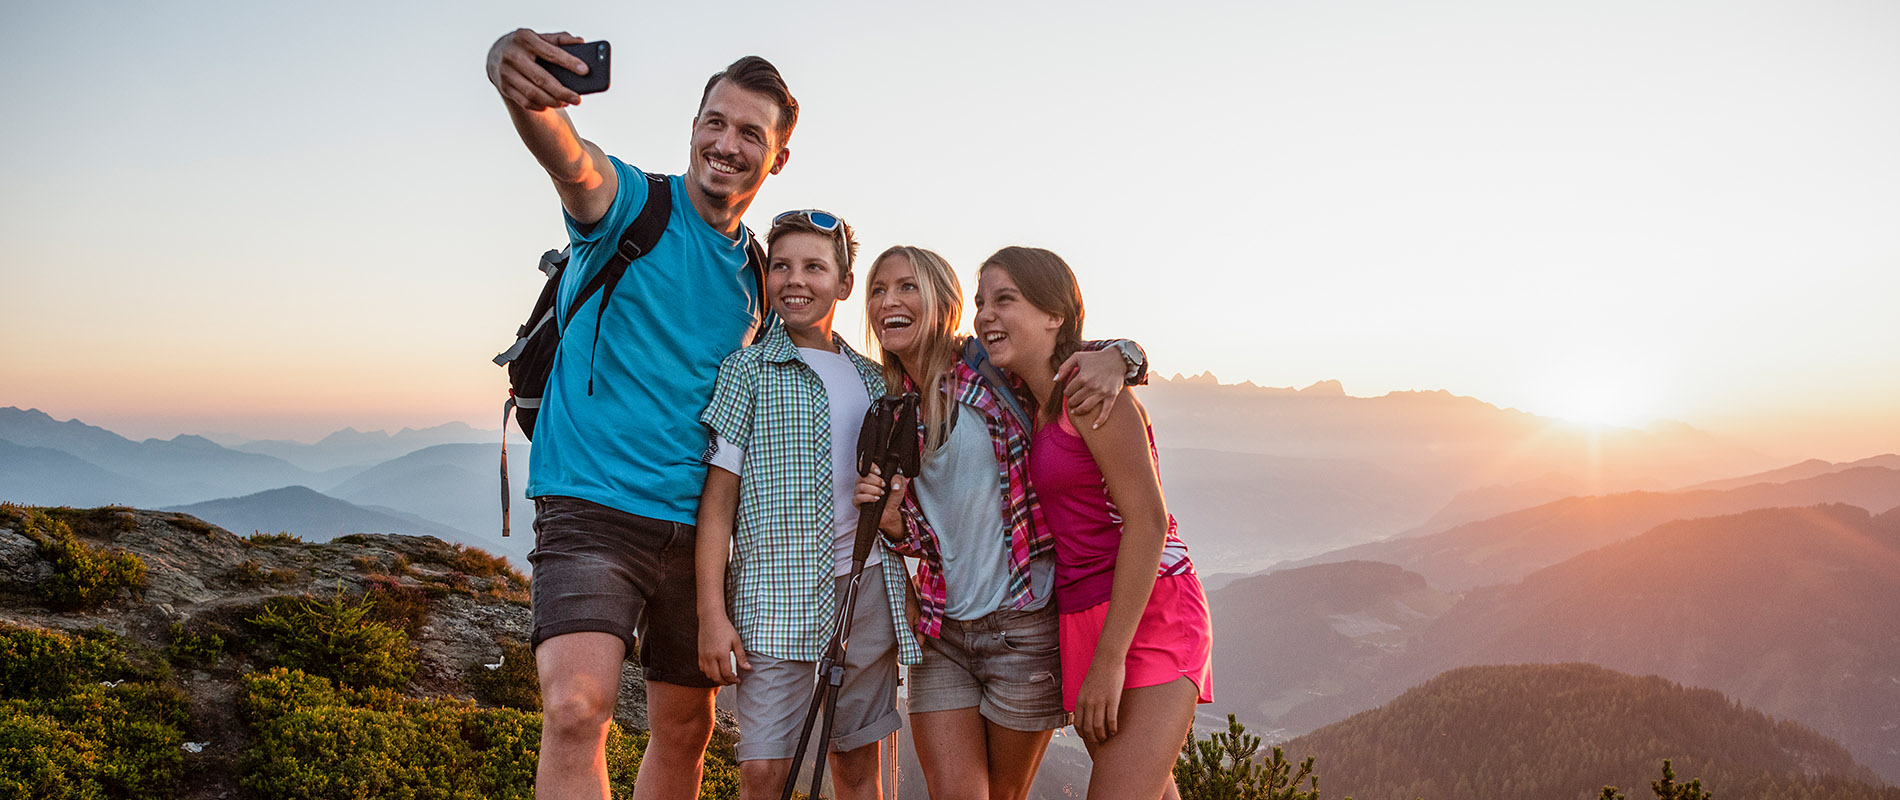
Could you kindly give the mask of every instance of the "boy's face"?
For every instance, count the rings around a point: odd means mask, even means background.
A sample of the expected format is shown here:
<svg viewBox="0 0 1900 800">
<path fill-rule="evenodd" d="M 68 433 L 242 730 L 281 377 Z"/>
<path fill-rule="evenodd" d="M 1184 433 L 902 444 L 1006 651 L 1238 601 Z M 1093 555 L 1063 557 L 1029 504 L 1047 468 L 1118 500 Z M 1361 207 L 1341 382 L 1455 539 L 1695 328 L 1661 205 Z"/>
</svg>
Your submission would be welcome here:
<svg viewBox="0 0 1900 800">
<path fill-rule="evenodd" d="M 849 298 L 852 287 L 852 275 L 846 274 L 841 278 L 836 264 L 837 246 L 833 236 L 799 231 L 782 234 L 772 245 L 767 259 L 766 291 L 773 309 L 790 329 L 822 329 L 827 336 L 837 301 Z"/>
</svg>

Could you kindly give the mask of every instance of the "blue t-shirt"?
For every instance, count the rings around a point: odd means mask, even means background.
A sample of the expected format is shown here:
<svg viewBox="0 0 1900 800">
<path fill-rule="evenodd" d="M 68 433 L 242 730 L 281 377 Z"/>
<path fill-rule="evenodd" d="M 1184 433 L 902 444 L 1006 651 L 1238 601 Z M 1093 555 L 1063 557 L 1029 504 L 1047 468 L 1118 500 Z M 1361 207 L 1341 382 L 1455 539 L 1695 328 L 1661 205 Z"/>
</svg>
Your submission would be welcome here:
<svg viewBox="0 0 1900 800">
<path fill-rule="evenodd" d="M 744 344 L 763 317 L 757 281 L 746 265 L 746 235 L 734 241 L 709 226 L 690 205 L 681 176 L 669 176 L 673 205 L 668 227 L 651 252 L 628 267 L 595 330 L 600 294 L 589 299 L 565 329 L 537 420 L 530 464 L 529 496 L 568 495 L 644 517 L 694 524 L 705 468 L 700 459 L 707 436 L 697 417 L 711 395 L 721 360 Z M 618 177 L 618 192 L 607 215 L 585 232 L 569 217 L 570 267 L 563 275 L 556 312 L 564 316 L 577 293 L 611 257 L 621 233 L 644 204 L 649 191 L 643 173 L 610 156 Z"/>
</svg>

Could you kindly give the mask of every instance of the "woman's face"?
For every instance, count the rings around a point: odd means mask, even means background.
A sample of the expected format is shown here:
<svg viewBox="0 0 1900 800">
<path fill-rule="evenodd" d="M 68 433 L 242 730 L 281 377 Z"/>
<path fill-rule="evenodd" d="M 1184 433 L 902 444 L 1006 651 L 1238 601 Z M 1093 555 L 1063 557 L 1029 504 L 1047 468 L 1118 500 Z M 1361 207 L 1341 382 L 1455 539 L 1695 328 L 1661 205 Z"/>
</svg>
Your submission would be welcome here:
<svg viewBox="0 0 1900 800">
<path fill-rule="evenodd" d="M 926 321 L 921 293 L 915 268 L 906 254 L 894 253 L 873 264 L 870 286 L 866 296 L 866 314 L 884 350 L 895 355 L 907 365 L 918 364 Z"/>
<path fill-rule="evenodd" d="M 1007 271 L 999 267 L 987 267 L 979 273 L 975 303 L 978 310 L 974 319 L 975 333 L 988 350 L 990 359 L 1000 367 L 1021 374 L 1031 374 L 1037 364 L 1046 367 L 1054 352 L 1056 334 L 1064 322 L 1062 317 L 1043 310 L 1027 301 Z"/>
</svg>

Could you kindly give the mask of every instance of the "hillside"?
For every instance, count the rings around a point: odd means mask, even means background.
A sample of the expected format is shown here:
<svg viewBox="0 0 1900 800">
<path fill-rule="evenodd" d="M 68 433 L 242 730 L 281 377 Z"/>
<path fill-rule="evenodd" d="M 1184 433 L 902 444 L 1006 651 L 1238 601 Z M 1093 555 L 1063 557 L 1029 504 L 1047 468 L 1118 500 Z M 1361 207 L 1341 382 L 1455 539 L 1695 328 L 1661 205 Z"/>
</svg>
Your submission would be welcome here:
<svg viewBox="0 0 1900 800">
<path fill-rule="evenodd" d="M 232 531 L 269 533 L 285 532 L 316 541 L 327 541 L 341 535 L 359 532 L 398 533 L 435 536 L 450 540 L 463 538 L 464 534 L 452 528 L 402 512 L 362 507 L 315 491 L 303 486 L 291 486 L 248 495 L 167 508 L 163 510 L 188 514 Z"/>
<path fill-rule="evenodd" d="M 1672 522 L 1635 538 L 1533 573 L 1517 584 L 1474 591 L 1427 630 L 1380 680 L 1385 695 L 1451 668 L 1479 664 L 1583 661 L 1635 674 L 1655 674 L 1690 685 L 1713 688 L 1780 718 L 1798 721 L 1842 742 L 1859 760 L 1889 780 L 1900 782 L 1900 621 L 1900 510 L 1874 518 L 1859 508 L 1835 506 L 1757 510 L 1738 515 Z"/>
<path fill-rule="evenodd" d="M 1655 676 L 1640 678 L 1585 664 L 1468 667 L 1441 674 L 1383 706 L 1285 743 L 1289 758 L 1316 758 L 1328 796 L 1349 796 L 1364 800 L 1465 800 L 1592 800 L 1606 783 L 1627 788 L 1647 786 L 1661 760 L 1670 758 L 1681 781 L 1698 778 L 1722 800 L 1896 800 L 1900 790 L 1880 787 L 1877 778 L 1836 743 L 1802 725 L 1777 720 L 1707 689 L 1691 689 Z M 1645 790 L 1631 790 L 1630 797 L 1649 797 Z"/>
<path fill-rule="evenodd" d="M 105 707 L 169 709 L 134 738 L 109 725 L 100 734 L 116 744 L 99 755 L 109 761 L 154 744 L 142 778 L 123 772 L 105 775 L 111 787 L 140 779 L 167 787 L 130 796 L 183 798 L 288 797 L 287 792 L 245 790 L 239 779 L 302 774 L 340 782 L 292 781 L 324 796 L 383 796 L 393 788 L 348 790 L 350 776 L 363 779 L 360 744 L 330 760 L 330 748 L 349 741 L 379 740 L 395 764 L 420 770 L 457 749 L 490 760 L 459 777 L 518 787 L 539 731 L 532 659 L 525 646 L 529 621 L 527 580 L 486 553 L 428 537 L 355 534 L 319 543 L 273 534 L 243 538 L 184 514 L 112 508 L 81 511 L 0 505 L 0 654 L 0 740 L 0 761 L 21 769 L 4 744 L 19 724 L 52 747 L 69 735 L 33 726 L 71 724 L 74 732 L 91 730 L 83 716 L 61 724 L 60 692 Z M 143 565 L 143 585 L 110 593 L 100 605 L 80 608 L 48 599 L 44 592 L 65 574 L 36 540 L 70 529 L 88 564 L 130 553 Z M 313 661 L 299 643 L 323 629 L 345 637 L 381 630 L 384 636 L 372 651 L 329 650 Z M 631 664 L 625 671 L 616 718 L 628 732 L 645 730 L 644 684 Z M 375 658 L 383 676 L 353 690 L 365 674 L 336 671 L 352 658 Z M 287 697 L 306 705 L 278 724 L 255 710 Z M 632 737 L 618 735 L 612 756 L 624 780 L 627 758 L 638 764 Z M 64 666 L 23 674 L 13 667 L 65 652 Z M 338 630 L 297 615 L 312 609 L 343 612 Z M 521 791 L 495 789 L 470 796 L 526 797 Z M 464 732 L 431 745 L 439 725 Z M 57 682 L 83 673 L 97 676 L 61 689 Z M 294 665 L 326 679 L 272 671 Z M 39 797 L 62 797 L 55 785 L 43 782 Z M 417 780 L 439 780 L 445 773 L 410 773 Z M 294 621 L 287 628 L 265 624 L 273 616 Z M 67 778 L 85 764 L 67 763 Z"/>
<path fill-rule="evenodd" d="M 535 542 L 532 527 L 534 504 L 524 495 L 530 449 L 524 441 L 510 447 L 513 500 L 511 506 L 512 536 L 500 537 L 500 509 L 497 444 L 442 444 L 422 448 L 372 467 L 328 490 L 327 494 L 360 505 L 397 509 L 460 531 L 455 540 L 467 542 L 506 557 L 525 570 L 526 557 Z"/>
<path fill-rule="evenodd" d="M 1303 557 L 1379 538 L 1409 525 L 1431 509 L 1437 495 L 1386 469 L 1364 462 L 1272 456 L 1190 448 L 1163 448 L 1159 455 L 1168 508 L 1179 520 L 1199 564 L 1230 571 L 1253 572 L 1289 558 Z"/>
<path fill-rule="evenodd" d="M 1215 631 L 1214 672 L 1220 679 L 1217 710 L 1235 712 L 1244 720 L 1276 720 L 1319 696 L 1336 695 L 1372 677 L 1380 666 L 1456 601 L 1454 596 L 1431 589 L 1421 577 L 1392 565 L 1369 562 L 1344 562 L 1303 568 L 1238 579 L 1209 595 Z"/>
<path fill-rule="evenodd" d="M 1844 503 L 1880 512 L 1900 505 L 1900 469 L 1866 465 L 1783 483 L 1760 483 L 1729 490 L 1702 490 L 1674 493 L 1640 492 L 1570 498 L 1458 526 L 1436 534 L 1387 540 L 1342 549 L 1285 565 L 1289 567 L 1349 560 L 1369 560 L 1395 564 L 1423 575 L 1434 587 L 1455 591 L 1518 580 L 1535 570 L 1634 535 L 1669 521 L 1736 513 L 1757 508 Z"/>
</svg>

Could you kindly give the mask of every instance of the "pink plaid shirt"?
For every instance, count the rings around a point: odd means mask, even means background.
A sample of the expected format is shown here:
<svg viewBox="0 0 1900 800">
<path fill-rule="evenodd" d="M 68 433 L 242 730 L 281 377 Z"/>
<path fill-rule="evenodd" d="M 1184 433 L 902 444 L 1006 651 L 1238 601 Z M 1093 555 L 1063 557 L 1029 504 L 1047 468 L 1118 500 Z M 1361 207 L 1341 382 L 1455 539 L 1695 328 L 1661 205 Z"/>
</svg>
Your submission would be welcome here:
<svg viewBox="0 0 1900 800">
<path fill-rule="evenodd" d="M 1008 588 L 1012 608 L 1024 608 L 1034 599 L 1028 570 L 1032 558 L 1053 552 L 1053 541 L 1043 520 L 1042 509 L 1029 479 L 1030 433 L 995 393 L 1008 389 L 993 386 L 959 358 L 945 387 L 954 402 L 970 405 L 983 413 L 998 463 L 998 487 L 1002 498 L 1001 516 L 1010 541 L 1010 577 Z M 923 516 L 914 493 L 907 495 L 901 508 L 906 538 L 890 545 L 895 552 L 920 559 L 913 582 L 921 613 L 914 629 L 924 636 L 939 638 L 947 604 L 947 591 L 937 533 Z M 906 390 L 915 391 L 915 387 L 906 379 Z"/>
</svg>

